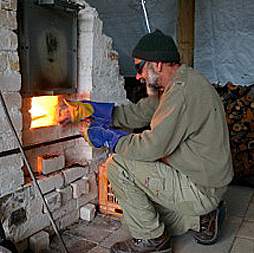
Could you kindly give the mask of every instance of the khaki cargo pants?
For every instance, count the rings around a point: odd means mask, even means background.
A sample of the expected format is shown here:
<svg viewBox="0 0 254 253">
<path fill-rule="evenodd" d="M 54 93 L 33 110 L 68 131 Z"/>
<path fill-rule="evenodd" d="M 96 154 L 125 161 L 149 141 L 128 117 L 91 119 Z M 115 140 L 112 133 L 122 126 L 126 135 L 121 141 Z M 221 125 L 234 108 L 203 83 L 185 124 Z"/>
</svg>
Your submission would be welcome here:
<svg viewBox="0 0 254 253">
<path fill-rule="evenodd" d="M 199 216 L 208 213 L 217 207 L 227 187 L 219 189 L 198 187 L 185 176 L 178 171 L 161 162 L 145 162 L 130 160 L 126 159 L 119 154 L 115 154 L 107 160 L 108 177 L 115 195 L 117 198 L 123 210 L 124 216 L 124 221 L 128 227 L 132 237 L 140 239 L 148 239 L 155 238 L 161 235 L 166 227 L 171 235 L 179 235 L 185 233 L 190 229 L 195 230 L 199 230 Z"/>
</svg>

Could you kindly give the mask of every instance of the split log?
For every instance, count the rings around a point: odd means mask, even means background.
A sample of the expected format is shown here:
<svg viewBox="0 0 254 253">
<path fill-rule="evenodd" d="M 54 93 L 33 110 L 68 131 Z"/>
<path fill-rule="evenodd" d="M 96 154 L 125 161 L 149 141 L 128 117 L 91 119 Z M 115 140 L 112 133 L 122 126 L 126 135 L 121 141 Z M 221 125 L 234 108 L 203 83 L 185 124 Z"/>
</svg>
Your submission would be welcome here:
<svg viewBox="0 0 254 253">
<path fill-rule="evenodd" d="M 221 98 L 223 103 L 229 130 L 231 149 L 232 156 L 233 160 L 234 169 L 236 174 L 246 175 L 250 175 L 254 176 L 254 112 L 253 113 L 254 105 L 254 85 L 246 86 L 235 85 L 232 83 L 228 83 L 224 86 L 216 84 L 214 86 Z"/>
</svg>

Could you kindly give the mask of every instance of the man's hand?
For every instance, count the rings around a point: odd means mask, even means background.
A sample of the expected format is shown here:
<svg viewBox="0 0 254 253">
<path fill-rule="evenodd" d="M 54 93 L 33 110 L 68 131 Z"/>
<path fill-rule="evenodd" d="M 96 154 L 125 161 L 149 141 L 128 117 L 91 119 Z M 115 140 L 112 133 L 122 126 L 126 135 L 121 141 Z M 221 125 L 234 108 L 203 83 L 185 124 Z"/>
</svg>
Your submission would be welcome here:
<svg viewBox="0 0 254 253">
<path fill-rule="evenodd" d="M 94 112 L 93 106 L 88 102 L 86 103 L 81 102 L 83 101 L 70 101 L 64 100 L 64 101 L 68 108 L 69 112 L 69 116 L 71 120 L 71 122 L 78 123 L 82 121 L 91 116 Z"/>
<path fill-rule="evenodd" d="M 65 125 L 69 123 L 79 123 L 85 121 L 89 118 L 93 118 L 94 121 L 102 122 L 107 123 L 111 123 L 112 121 L 112 112 L 114 107 L 114 103 L 104 103 L 94 102 L 87 100 L 75 101 L 65 100 L 64 98 L 63 103 L 64 101 L 64 106 L 60 110 L 59 123 L 63 125 Z"/>
<path fill-rule="evenodd" d="M 108 148 L 112 151 L 114 151 L 114 149 L 119 139 L 124 136 L 131 134 L 129 133 L 121 130 L 117 130 L 105 124 L 101 123 L 94 123 L 92 122 L 85 128 L 84 133 L 84 137 L 89 144 L 93 147 L 98 148 Z"/>
<path fill-rule="evenodd" d="M 58 123 L 63 126 L 65 127 L 67 125 L 72 122 L 71 120 L 71 116 L 70 111 L 66 104 L 60 104 L 58 110 L 59 114 L 58 112 Z"/>
</svg>

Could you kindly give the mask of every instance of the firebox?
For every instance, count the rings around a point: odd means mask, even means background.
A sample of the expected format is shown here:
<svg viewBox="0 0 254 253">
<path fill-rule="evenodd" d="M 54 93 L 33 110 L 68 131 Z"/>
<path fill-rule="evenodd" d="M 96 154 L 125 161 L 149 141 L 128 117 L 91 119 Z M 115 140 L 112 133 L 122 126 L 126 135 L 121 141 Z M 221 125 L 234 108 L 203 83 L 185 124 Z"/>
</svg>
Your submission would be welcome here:
<svg viewBox="0 0 254 253">
<path fill-rule="evenodd" d="M 42 127 L 54 126 L 58 124 L 58 118 L 59 112 L 58 108 L 60 96 L 37 96 L 31 98 L 31 108 L 29 111 L 31 115 L 31 129 Z"/>
<path fill-rule="evenodd" d="M 17 14 L 18 24 L 18 36 L 19 42 L 18 47 L 20 59 L 20 69 L 22 80 L 21 90 L 22 100 L 22 110 L 23 123 L 22 136 L 23 144 L 27 152 L 29 160 L 32 165 L 34 172 L 38 171 L 36 159 L 47 154 L 62 157 L 66 151 L 67 143 L 78 143 L 82 137 L 78 131 L 78 126 L 69 126 L 64 129 L 58 124 L 59 110 L 63 96 L 68 97 L 76 97 L 78 93 L 78 73 L 77 68 L 78 54 L 77 50 L 78 42 L 78 12 L 81 7 L 71 1 L 53 0 L 18 0 L 18 10 Z"/>
<path fill-rule="evenodd" d="M 18 0 L 18 25 L 20 65 L 22 76 L 22 96 L 25 97 L 73 93 L 77 91 L 77 23 L 78 7 L 73 4 L 69 4 L 68 1 L 52 0 Z"/>
</svg>

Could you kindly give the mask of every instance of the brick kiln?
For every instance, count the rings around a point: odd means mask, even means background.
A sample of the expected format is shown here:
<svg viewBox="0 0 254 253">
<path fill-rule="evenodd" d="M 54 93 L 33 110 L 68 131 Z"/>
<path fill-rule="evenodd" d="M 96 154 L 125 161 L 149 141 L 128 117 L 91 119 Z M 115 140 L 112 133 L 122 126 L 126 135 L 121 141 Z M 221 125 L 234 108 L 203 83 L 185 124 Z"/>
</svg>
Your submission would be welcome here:
<svg viewBox="0 0 254 253">
<path fill-rule="evenodd" d="M 91 98 L 95 100 L 123 103 L 125 101 L 124 82 L 123 77 L 119 75 L 118 55 L 111 47 L 112 40 L 102 33 L 102 23 L 96 11 L 85 3 L 77 7 L 77 0 L 71 7 L 69 1 L 46 1 L 29 0 L 23 1 L 8 0 L 0 2 L 0 87 L 5 99 L 10 115 L 21 140 L 29 161 L 59 229 L 61 229 L 78 220 L 80 207 L 97 198 L 97 164 L 91 149 L 79 133 L 77 125 L 63 128 L 57 124 L 56 118 L 58 114 L 57 105 L 63 96 L 67 96 L 71 98 Z M 50 222 L 45 212 L 45 208 L 42 203 L 28 173 L 24 164 L 16 142 L 5 116 L 3 108 L 0 107 L 0 211 L 0 217 L 7 235 L 12 240 L 17 243 L 22 243 L 26 247 L 30 236 L 50 226 Z M 59 18 L 63 24 L 72 22 L 70 26 L 59 25 Z M 49 115 L 49 121 L 45 124 L 45 115 Z M 41 11 L 40 16 L 32 11 Z M 49 20 L 53 13 L 57 15 Z M 41 55 L 35 50 L 42 50 Z M 64 5 L 57 6 L 59 2 Z"/>
</svg>

